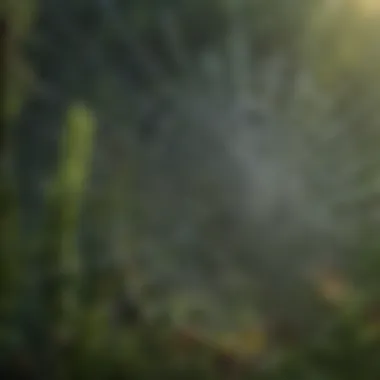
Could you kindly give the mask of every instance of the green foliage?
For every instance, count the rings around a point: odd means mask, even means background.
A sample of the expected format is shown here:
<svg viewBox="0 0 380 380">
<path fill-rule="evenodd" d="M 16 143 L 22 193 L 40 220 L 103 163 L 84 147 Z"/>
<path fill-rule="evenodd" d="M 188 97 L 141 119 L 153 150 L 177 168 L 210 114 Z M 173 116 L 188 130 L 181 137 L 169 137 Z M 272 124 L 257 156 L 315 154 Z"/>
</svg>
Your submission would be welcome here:
<svg viewBox="0 0 380 380">
<path fill-rule="evenodd" d="M 33 76 L 25 61 L 25 57 L 23 55 L 22 46 L 33 22 L 35 11 L 35 0 L 23 0 L 16 2 L 9 0 L 5 0 L 1 5 L 0 14 L 4 14 L 7 21 L 5 61 L 6 59 L 6 75 L 4 93 L 4 103 L 3 107 L 5 120 L 10 121 L 19 114 L 22 104 L 26 97 L 27 92 L 33 80 Z"/>
<path fill-rule="evenodd" d="M 326 315 L 329 323 L 313 341 L 298 340 L 289 344 L 279 344 L 278 337 L 256 322 L 241 331 L 220 334 L 209 339 L 159 323 L 147 322 L 143 315 L 133 322 L 119 321 L 114 311 L 121 290 L 135 282 L 131 268 L 111 268 L 111 273 L 91 277 L 78 242 L 87 183 L 91 175 L 91 162 L 94 152 L 97 119 L 92 108 L 71 98 L 60 142 L 60 161 L 46 195 L 46 214 L 45 225 L 32 256 L 25 257 L 31 250 L 20 238 L 18 227 L 19 202 L 14 184 L 7 171 L 1 171 L 0 194 L 0 368 L 7 377 L 16 370 L 23 371 L 24 378 L 69 379 L 150 379 L 154 378 L 179 379 L 246 379 L 374 380 L 380 378 L 380 317 L 378 309 L 378 276 L 380 269 L 378 244 L 372 244 L 373 234 L 362 245 L 363 267 L 357 282 L 366 284 L 361 288 L 349 283 L 343 297 L 333 300 Z M 362 21 L 354 25 L 347 22 L 353 14 L 338 14 L 342 20 L 322 18 L 322 9 L 304 40 L 301 50 L 322 87 L 339 92 L 347 75 L 353 73 L 367 81 L 374 77 L 366 64 L 373 50 L 364 44 L 366 28 Z M 252 5 L 253 33 L 257 33 L 257 40 L 275 41 L 275 50 L 282 44 L 294 46 L 295 22 L 311 10 L 298 8 L 307 1 L 284 1 L 279 8 L 277 1 L 254 1 Z M 7 121 L 19 115 L 26 94 L 25 83 L 20 78 L 28 71 L 16 52 L 19 41 L 28 29 L 34 3 L 13 1 L 11 23 L 15 31 L 12 38 L 10 60 L 14 63 L 7 89 Z M 127 218 L 136 217 L 132 196 L 127 207 L 121 207 L 125 189 L 129 189 L 128 172 L 119 178 L 122 166 L 109 187 L 109 199 L 103 200 L 105 210 L 94 213 L 102 227 L 112 218 L 107 215 L 130 213 Z M 151 2 L 140 2 L 133 20 L 143 32 L 149 29 L 152 17 Z M 130 230 L 112 239 L 122 246 L 123 254 L 129 258 L 133 255 L 135 235 Z M 38 266 L 39 279 L 34 300 L 25 300 L 27 273 Z M 193 2 L 186 10 L 191 20 L 194 16 L 202 18 L 202 28 L 207 28 L 208 16 L 203 20 L 198 9 L 202 2 Z M 180 313 L 192 300 L 176 297 L 173 308 Z M 213 10 L 223 3 L 207 1 L 207 5 Z M 92 290 L 90 298 L 85 291 L 89 286 Z M 33 304 L 33 311 L 28 309 L 29 302 Z M 311 8 L 314 2 L 306 4 Z M 304 117 L 311 117 L 308 111 Z"/>
</svg>

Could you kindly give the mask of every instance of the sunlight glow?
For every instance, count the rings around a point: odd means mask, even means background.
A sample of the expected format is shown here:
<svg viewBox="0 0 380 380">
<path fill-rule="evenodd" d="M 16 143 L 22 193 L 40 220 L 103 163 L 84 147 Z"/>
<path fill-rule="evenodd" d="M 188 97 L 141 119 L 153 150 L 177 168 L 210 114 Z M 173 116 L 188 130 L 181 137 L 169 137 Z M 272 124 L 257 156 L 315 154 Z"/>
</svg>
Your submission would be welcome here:
<svg viewBox="0 0 380 380">
<path fill-rule="evenodd" d="M 380 0 L 350 0 L 353 4 L 368 15 L 370 15 L 374 13 L 379 13 L 380 11 Z"/>
</svg>

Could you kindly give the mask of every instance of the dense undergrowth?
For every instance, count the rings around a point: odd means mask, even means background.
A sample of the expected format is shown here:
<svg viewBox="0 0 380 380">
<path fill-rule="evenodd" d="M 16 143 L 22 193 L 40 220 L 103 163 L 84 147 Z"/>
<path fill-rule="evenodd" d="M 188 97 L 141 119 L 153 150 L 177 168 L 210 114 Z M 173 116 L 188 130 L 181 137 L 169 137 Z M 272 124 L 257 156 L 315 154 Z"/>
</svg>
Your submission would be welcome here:
<svg viewBox="0 0 380 380">
<path fill-rule="evenodd" d="M 277 321 L 274 326 L 268 321 L 210 339 L 191 330 L 177 327 L 165 320 L 152 320 L 146 317 L 143 303 L 127 288 L 134 285 L 135 274 L 126 261 L 98 270 L 90 265 L 80 238 L 83 228 L 83 211 L 85 207 L 92 209 L 91 218 L 100 220 L 100 231 L 108 222 L 107 212 L 123 210 L 135 217 L 133 204 L 122 206 L 119 197 L 128 179 L 117 177 L 107 190 L 105 199 L 87 200 L 86 195 L 97 145 L 98 127 L 102 120 L 94 110 L 96 105 L 107 107 L 97 98 L 88 104 L 83 93 L 73 90 L 74 95 L 68 97 L 61 117 L 50 124 L 60 123 L 57 161 L 44 185 L 42 216 L 25 223 L 25 189 L 20 188 L 15 162 L 20 151 L 14 131 L 27 111 L 30 83 L 36 80 L 31 73 L 20 42 L 24 37 L 33 13 L 53 11 L 43 2 L 24 1 L 18 6 L 10 0 L 8 12 L 2 15 L 5 24 L 3 54 L 7 61 L 4 107 L 1 129 L 0 235 L 0 375 L 5 379 L 154 379 L 253 379 L 368 380 L 380 378 L 380 351 L 379 256 L 376 244 L 376 228 L 367 228 L 360 246 L 354 248 L 361 265 L 356 267 L 355 281 L 327 272 L 319 282 L 315 292 L 322 309 L 323 327 L 315 335 L 301 331 L 289 321 Z M 315 17 L 309 37 L 321 50 L 302 44 L 302 52 L 324 90 L 350 105 L 351 98 L 367 92 L 370 81 L 376 104 L 380 83 L 376 75 L 374 52 L 362 42 L 367 37 L 349 23 L 329 22 Z M 292 54 L 295 43 L 288 25 L 297 23 L 296 1 L 284 2 L 284 13 L 280 16 L 270 10 L 275 2 L 256 2 L 255 19 L 262 29 L 252 31 L 258 34 L 257 50 L 263 53 L 290 43 Z M 149 20 L 154 11 L 141 1 L 137 28 L 149 30 Z M 124 231 L 122 235 L 124 252 L 133 252 L 134 234 Z M 206 28 L 209 15 L 220 2 L 209 1 L 201 27 Z M 68 91 L 64 77 L 56 82 L 58 92 Z M 92 2 L 78 1 L 90 15 Z M 337 28 L 336 41 L 329 37 L 328 30 Z M 93 31 L 91 21 L 84 19 L 85 30 Z M 200 43 L 197 31 L 192 32 L 193 44 Z M 85 72 L 78 68 L 79 74 L 74 75 L 74 84 Z M 74 54 L 75 48 L 63 44 L 62 48 Z M 370 121 L 375 129 L 379 120 L 373 117 Z M 58 71 L 64 59 L 60 58 L 55 64 Z M 270 21 L 275 15 L 284 23 Z M 351 75 L 352 84 L 345 75 L 346 71 Z M 265 14 L 269 19 L 269 28 L 265 23 Z M 37 128 L 30 119 L 28 126 Z M 34 234 L 34 223 L 40 226 Z"/>
</svg>

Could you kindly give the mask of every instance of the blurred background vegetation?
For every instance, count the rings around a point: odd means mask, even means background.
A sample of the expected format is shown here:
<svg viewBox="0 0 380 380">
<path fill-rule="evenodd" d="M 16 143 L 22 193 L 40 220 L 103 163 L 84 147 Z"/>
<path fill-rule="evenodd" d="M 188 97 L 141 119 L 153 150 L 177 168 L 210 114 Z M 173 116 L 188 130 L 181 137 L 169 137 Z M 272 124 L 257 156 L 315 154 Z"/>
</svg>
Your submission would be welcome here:
<svg viewBox="0 0 380 380">
<path fill-rule="evenodd" d="M 0 130 L 0 371 L 2 378 L 37 379 L 169 379 L 380 379 L 380 260 L 377 231 L 380 160 L 376 158 L 380 128 L 379 28 L 380 6 L 376 0 L 253 0 L 249 1 L 197 0 L 4 0 L 1 5 L 1 67 L 2 106 Z M 258 89 L 259 104 L 272 102 L 271 112 L 296 127 L 297 137 L 309 133 L 321 168 L 334 167 L 336 178 L 353 167 L 358 169 L 339 185 L 329 201 L 352 216 L 355 239 L 348 235 L 342 272 L 322 273 L 316 288 L 318 311 L 303 300 L 300 308 L 285 298 L 285 309 L 294 310 L 296 322 L 311 314 L 317 321 L 318 333 L 313 335 L 291 321 L 272 323 L 236 307 L 226 306 L 243 321 L 211 334 L 210 324 L 196 330 L 183 316 L 190 306 L 204 301 L 216 316 L 210 323 L 216 325 L 225 309 L 213 309 L 214 301 L 221 294 L 201 287 L 194 297 L 169 280 L 170 297 L 160 296 L 165 293 L 149 276 L 175 272 L 177 276 L 187 277 L 169 262 L 183 246 L 166 243 L 167 222 L 182 207 L 169 188 L 160 199 L 150 178 L 165 182 L 167 173 L 154 154 L 164 144 L 159 125 L 172 122 L 162 117 L 163 108 L 170 117 L 174 105 L 167 103 L 167 97 L 185 97 L 169 87 L 190 73 L 187 84 L 196 75 L 200 51 L 212 54 L 229 37 L 239 73 L 250 63 L 239 52 L 240 41 L 249 39 L 249 53 L 261 64 L 256 67 L 257 78 L 267 75 L 266 90 L 274 82 L 274 95 Z M 214 237 L 209 250 L 221 250 L 230 243 L 223 239 L 223 225 L 211 217 L 203 233 Z M 178 173 L 197 171 L 202 158 L 188 166 L 188 156 L 173 152 L 169 162 L 184 160 L 176 174 L 187 192 L 193 191 L 191 179 L 183 179 Z M 158 225 L 153 241 L 153 256 L 139 256 L 142 237 Z M 185 133 L 186 149 L 203 154 L 191 130 Z M 306 71 L 318 90 L 310 94 L 299 90 Z M 337 152 L 346 141 L 352 144 L 349 156 L 340 157 Z M 217 194 L 204 190 L 205 204 L 217 202 Z M 229 182 L 234 181 L 222 160 L 217 162 Z M 195 251 L 198 237 L 191 237 L 183 243 Z M 236 86 L 247 86 L 247 77 L 236 77 Z M 230 23 L 246 27 L 235 34 L 229 28 Z M 265 71 L 272 62 L 280 64 L 280 71 Z M 269 224 L 265 227 L 270 239 L 278 239 Z M 334 110 L 326 115 L 321 109 L 326 105 Z M 289 93 L 294 94 L 291 106 L 286 103 Z M 283 298 L 276 282 L 273 292 Z M 325 138 L 329 144 L 317 145 Z M 285 264 L 282 270 L 292 272 Z M 212 144 L 203 149 L 212 151 Z M 223 298 L 217 302 L 228 305 Z M 199 224 L 195 216 L 191 223 Z"/>
</svg>

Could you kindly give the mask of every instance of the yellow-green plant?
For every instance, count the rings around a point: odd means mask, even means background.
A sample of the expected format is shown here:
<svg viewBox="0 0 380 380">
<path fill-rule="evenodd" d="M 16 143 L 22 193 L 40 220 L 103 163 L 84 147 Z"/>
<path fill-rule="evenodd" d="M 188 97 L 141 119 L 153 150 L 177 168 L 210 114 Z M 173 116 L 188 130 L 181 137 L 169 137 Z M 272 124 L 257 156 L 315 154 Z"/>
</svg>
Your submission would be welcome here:
<svg viewBox="0 0 380 380">
<path fill-rule="evenodd" d="M 82 199 L 90 163 L 95 127 L 95 121 L 89 109 L 81 104 L 75 103 L 68 108 L 67 123 L 64 127 L 61 139 L 60 159 L 57 174 L 48 197 L 48 214 L 40 260 L 43 281 L 41 290 L 42 296 L 42 311 L 46 325 L 44 329 L 45 341 L 44 353 L 50 357 L 53 364 L 55 360 L 60 360 L 59 353 L 55 357 L 51 357 L 61 345 L 66 344 L 74 338 L 76 324 L 80 311 L 80 286 L 81 272 L 80 257 L 77 247 L 77 235 Z M 64 377 L 63 365 L 51 368 L 55 374 Z"/>
</svg>

